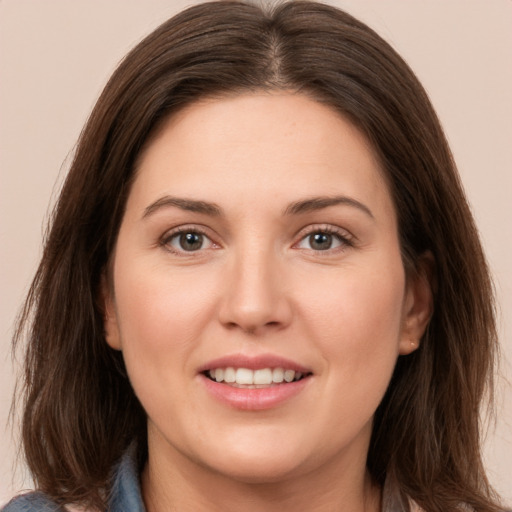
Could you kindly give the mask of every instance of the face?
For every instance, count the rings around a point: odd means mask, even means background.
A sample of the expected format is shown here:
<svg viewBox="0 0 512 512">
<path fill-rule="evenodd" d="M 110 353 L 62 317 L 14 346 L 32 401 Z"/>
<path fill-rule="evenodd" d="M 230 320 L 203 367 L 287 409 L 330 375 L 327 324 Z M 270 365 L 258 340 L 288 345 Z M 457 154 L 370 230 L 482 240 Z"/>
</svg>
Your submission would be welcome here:
<svg viewBox="0 0 512 512">
<path fill-rule="evenodd" d="M 400 253 L 395 210 L 383 174 L 367 140 L 353 125 L 331 109 L 301 95 L 260 93 L 196 102 L 168 120 L 142 155 L 123 219 L 113 259 L 111 286 L 105 288 L 107 342 L 122 352 L 133 388 L 148 415 L 150 454 L 189 464 L 247 482 L 276 481 L 333 466 L 340 468 L 365 464 L 373 415 L 386 390 L 398 356 L 415 350 L 429 315 L 429 293 L 424 281 L 406 279 Z"/>
</svg>

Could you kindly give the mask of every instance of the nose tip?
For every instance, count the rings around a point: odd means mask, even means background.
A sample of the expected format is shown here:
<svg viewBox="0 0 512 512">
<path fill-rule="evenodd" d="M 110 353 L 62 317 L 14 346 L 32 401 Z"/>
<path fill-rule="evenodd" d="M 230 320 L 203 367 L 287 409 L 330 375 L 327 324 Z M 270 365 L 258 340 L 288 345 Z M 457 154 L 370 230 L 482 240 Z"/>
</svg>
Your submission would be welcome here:
<svg viewBox="0 0 512 512">
<path fill-rule="evenodd" d="M 246 262 L 231 274 L 231 278 L 226 284 L 223 302 L 220 311 L 220 321 L 227 329 L 239 329 L 247 334 L 256 335 L 268 330 L 278 330 L 287 326 L 291 322 L 292 312 L 290 302 L 283 280 L 282 275 L 278 275 L 276 267 L 268 262 L 255 265 L 251 265 Z"/>
<path fill-rule="evenodd" d="M 241 307 L 239 303 L 236 307 L 231 310 L 228 320 L 223 322 L 226 327 L 230 329 L 239 329 L 245 333 L 251 335 L 257 335 L 262 332 L 269 329 L 279 329 L 285 326 L 287 323 L 284 318 L 284 315 L 280 315 L 276 309 L 264 309 L 261 307 Z"/>
</svg>

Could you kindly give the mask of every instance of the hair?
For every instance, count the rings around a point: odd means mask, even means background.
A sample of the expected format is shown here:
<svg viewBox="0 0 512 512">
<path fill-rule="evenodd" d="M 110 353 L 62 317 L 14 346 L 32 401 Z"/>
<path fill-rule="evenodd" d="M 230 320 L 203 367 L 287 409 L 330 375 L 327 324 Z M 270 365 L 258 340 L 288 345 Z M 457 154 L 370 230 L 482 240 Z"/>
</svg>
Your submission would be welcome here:
<svg viewBox="0 0 512 512">
<path fill-rule="evenodd" d="M 38 487 L 61 503 L 79 502 L 104 510 L 111 468 L 134 439 L 146 446 L 146 416 L 129 383 L 121 355 L 106 344 L 100 286 L 115 244 L 138 158 L 159 125 L 176 111 L 203 97 L 239 94 L 256 90 L 284 90 L 308 96 L 331 107 L 357 126 L 371 143 L 381 163 L 396 208 L 402 256 L 407 276 L 420 271 L 419 263 L 427 252 L 435 259 L 434 312 L 419 349 L 410 355 L 399 357 L 389 388 L 375 415 L 367 463 L 372 478 L 381 486 L 386 478 L 398 482 L 402 497 L 409 496 L 428 512 L 455 510 L 462 501 L 477 511 L 498 511 L 497 499 L 486 478 L 481 456 L 481 422 L 479 411 L 483 399 L 492 399 L 492 381 L 497 348 L 493 290 L 484 254 L 445 136 L 425 91 L 409 67 L 384 40 L 364 24 L 339 9 L 315 2 L 293 1 L 266 8 L 248 2 L 222 1 L 192 6 L 164 23 L 133 49 L 120 64 L 103 91 L 81 135 L 70 170 L 50 220 L 43 256 L 20 316 L 14 347 L 27 340 L 23 384 L 22 439 L 27 462 Z"/>
</svg>

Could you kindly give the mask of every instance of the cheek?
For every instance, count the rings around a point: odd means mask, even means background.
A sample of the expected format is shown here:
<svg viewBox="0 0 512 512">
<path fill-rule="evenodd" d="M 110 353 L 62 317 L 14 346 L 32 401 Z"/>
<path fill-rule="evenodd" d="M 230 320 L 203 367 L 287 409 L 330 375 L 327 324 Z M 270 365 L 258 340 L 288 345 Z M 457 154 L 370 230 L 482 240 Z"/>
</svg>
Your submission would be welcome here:
<svg viewBox="0 0 512 512">
<path fill-rule="evenodd" d="M 204 323 L 205 313 L 211 306 L 212 284 L 196 275 L 174 273 L 165 268 L 157 266 L 150 268 L 139 265 L 124 265 L 118 265 L 118 273 L 123 276 L 116 282 L 116 300 L 118 317 L 121 321 L 122 339 L 126 342 L 141 344 L 146 349 L 164 349 L 173 344 L 173 351 L 185 349 L 197 335 Z"/>
<path fill-rule="evenodd" d="M 194 407 L 183 387 L 183 374 L 194 374 L 195 369 L 190 366 L 190 356 L 204 332 L 212 309 L 212 287 L 204 278 L 181 277 L 160 266 L 137 264 L 132 260 L 128 265 L 119 260 L 116 271 L 119 277 L 116 283 L 116 302 L 123 356 L 132 387 L 150 418 L 158 419 L 159 424 L 165 425 L 176 415 L 176 411 L 191 411 Z"/>
<path fill-rule="evenodd" d="M 326 293 L 326 288 L 321 286 L 321 281 L 316 281 L 315 288 L 310 291 L 308 303 L 303 306 L 304 316 L 311 320 L 307 326 L 309 336 L 316 340 L 332 379 L 346 381 L 346 385 L 358 385 L 370 392 L 372 386 L 376 386 L 376 392 L 380 394 L 387 385 L 395 364 L 398 354 L 402 320 L 402 307 L 405 279 L 401 264 L 393 266 L 391 271 L 383 272 L 376 269 L 372 271 L 352 268 L 331 279 Z"/>
<path fill-rule="evenodd" d="M 322 412 L 318 418 L 319 422 L 340 433 L 339 442 L 341 446 L 345 441 L 360 432 L 362 425 L 370 426 L 372 418 L 388 387 L 398 355 L 401 319 L 401 307 L 403 296 L 403 277 L 399 271 L 393 276 L 366 272 L 362 275 L 352 272 L 350 276 L 340 276 L 338 285 L 331 285 L 331 293 L 318 293 L 318 299 L 309 307 L 316 320 L 308 325 L 308 333 L 316 342 L 324 361 L 321 378 L 325 378 L 325 387 L 316 399 Z"/>
<path fill-rule="evenodd" d="M 212 283 L 204 276 L 172 272 L 165 265 L 149 263 L 142 259 L 139 263 L 134 256 L 130 261 L 118 261 L 115 271 L 117 274 L 115 283 L 117 314 L 119 324 L 123 356 L 132 385 L 138 397 L 150 416 L 154 415 L 172 394 L 174 403 L 181 403 L 184 396 L 173 392 L 182 388 L 183 372 L 193 374 L 194 369 L 190 367 L 190 355 L 196 346 L 210 318 L 212 309 Z"/>
</svg>

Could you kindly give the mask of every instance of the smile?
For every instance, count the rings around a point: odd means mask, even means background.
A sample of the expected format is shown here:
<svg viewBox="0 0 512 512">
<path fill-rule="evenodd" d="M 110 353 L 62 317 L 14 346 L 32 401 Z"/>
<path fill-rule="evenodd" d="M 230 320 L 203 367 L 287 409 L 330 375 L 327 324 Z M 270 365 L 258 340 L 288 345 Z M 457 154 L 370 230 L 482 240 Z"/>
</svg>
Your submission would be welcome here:
<svg viewBox="0 0 512 512">
<path fill-rule="evenodd" d="M 251 389 L 256 389 L 262 387 L 267 387 L 284 383 L 289 383 L 303 379 L 307 375 L 302 372 L 279 367 L 275 368 L 263 368 L 254 370 L 247 368 L 242 368 L 227 367 L 223 368 L 216 368 L 208 370 L 205 375 L 215 382 L 227 384 L 236 387 Z"/>
<path fill-rule="evenodd" d="M 312 369 L 293 360 L 274 354 L 267 354 L 256 355 L 230 354 L 207 362 L 198 368 L 198 381 L 209 396 L 217 402 L 234 409 L 250 411 L 266 410 L 283 406 L 299 396 L 303 396 L 307 389 L 311 388 L 315 379 Z"/>
</svg>

